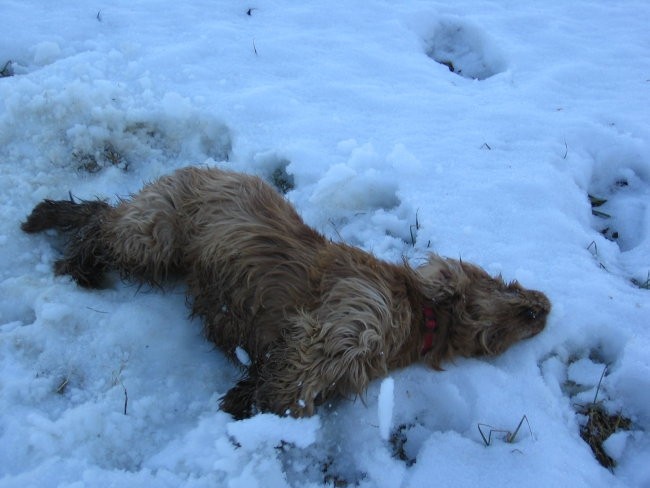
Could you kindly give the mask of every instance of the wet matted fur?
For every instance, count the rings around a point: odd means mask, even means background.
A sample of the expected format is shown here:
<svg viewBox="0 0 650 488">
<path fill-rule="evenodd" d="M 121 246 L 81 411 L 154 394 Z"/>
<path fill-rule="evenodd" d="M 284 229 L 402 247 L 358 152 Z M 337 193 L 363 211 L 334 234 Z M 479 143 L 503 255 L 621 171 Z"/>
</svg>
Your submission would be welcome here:
<svg viewBox="0 0 650 488">
<path fill-rule="evenodd" d="M 56 274 L 70 274 L 83 287 L 100 287 L 105 271 L 116 270 L 125 278 L 146 283 L 161 284 L 172 277 L 186 280 L 193 314 L 202 317 L 206 335 L 234 359 L 237 347 L 247 351 L 252 361 L 244 378 L 223 397 L 221 407 L 240 419 L 263 410 L 296 417 L 314 414 L 315 406 L 332 397 L 361 395 L 372 380 L 384 376 L 390 371 L 419 361 L 440 370 L 442 363 L 456 356 L 497 355 L 516 342 L 539 333 L 544 328 L 551 304 L 544 294 L 490 276 L 477 266 L 431 254 L 426 264 L 414 269 L 406 263 L 389 264 L 362 250 L 342 243 L 333 243 L 307 225 L 283 197 L 257 177 L 214 169 L 185 168 L 145 186 L 138 194 L 113 206 L 101 201 L 74 202 L 45 200 L 36 206 L 21 228 L 30 233 L 56 228 L 68 237 L 65 255 L 55 265 Z"/>
</svg>

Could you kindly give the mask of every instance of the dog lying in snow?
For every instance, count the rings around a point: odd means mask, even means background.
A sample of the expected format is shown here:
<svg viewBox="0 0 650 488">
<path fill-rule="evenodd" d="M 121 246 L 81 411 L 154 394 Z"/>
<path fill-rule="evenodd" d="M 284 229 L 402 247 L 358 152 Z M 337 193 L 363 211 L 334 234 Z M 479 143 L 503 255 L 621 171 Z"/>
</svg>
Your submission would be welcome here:
<svg viewBox="0 0 650 488">
<path fill-rule="evenodd" d="M 500 277 L 492 278 L 477 266 L 431 254 L 426 264 L 414 269 L 406 263 L 388 264 L 353 246 L 332 242 L 306 224 L 286 200 L 258 177 L 213 169 L 185 168 L 144 187 L 139 193 L 113 207 L 102 201 L 43 201 L 36 206 L 21 227 L 28 234 L 55 228 L 69 236 L 64 257 L 55 262 L 55 274 L 69 275 L 82 287 L 99 288 L 104 272 L 115 269 L 126 279 L 159 285 L 169 278 L 180 277 L 186 281 L 193 314 L 202 317 L 206 336 L 234 359 L 238 347 L 247 351 L 251 359 L 247 373 L 221 400 L 221 408 L 240 419 L 262 411 L 298 417 L 312 415 L 316 406 L 332 397 L 361 395 L 372 380 L 386 376 L 388 372 L 420 361 L 439 371 L 443 362 L 459 356 L 497 355 L 517 341 L 536 335 L 544 328 L 551 304 L 543 293 L 522 288 L 517 282 L 506 284 Z"/>
</svg>

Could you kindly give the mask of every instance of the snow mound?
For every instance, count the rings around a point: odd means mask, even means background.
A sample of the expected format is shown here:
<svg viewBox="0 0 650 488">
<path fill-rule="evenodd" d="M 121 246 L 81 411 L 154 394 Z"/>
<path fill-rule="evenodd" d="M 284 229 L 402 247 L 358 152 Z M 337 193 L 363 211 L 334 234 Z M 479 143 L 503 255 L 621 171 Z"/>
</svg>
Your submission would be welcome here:
<svg viewBox="0 0 650 488">
<path fill-rule="evenodd" d="M 259 414 L 251 418 L 236 422 L 232 422 L 227 425 L 227 433 L 233 437 L 235 442 L 245 449 L 253 450 L 262 445 L 278 446 L 284 443 L 290 443 L 300 448 L 308 447 L 316 441 L 316 436 L 320 426 L 320 421 L 317 416 L 301 419 L 285 418 L 270 414 Z"/>
<path fill-rule="evenodd" d="M 372 143 L 359 144 L 353 140 L 339 142 L 339 149 L 347 158 L 346 162 L 332 164 L 311 188 L 308 205 L 303 214 L 307 221 L 333 238 L 357 245 L 394 260 L 398 260 L 416 245 L 418 229 L 417 212 L 410 203 L 402 200 L 399 179 L 395 178 L 396 172 L 403 175 L 415 173 L 420 163 L 399 144 L 383 155 Z"/>
<path fill-rule="evenodd" d="M 6 114 L 0 122 L 0 142 L 6 145 L 10 154 L 31 154 L 34 162 L 42 167 L 50 166 L 95 172 L 111 165 L 125 170 L 134 164 L 162 164 L 170 160 L 187 160 L 201 162 L 207 159 L 218 161 L 227 160 L 232 147 L 232 138 L 229 130 L 221 121 L 200 111 L 190 99 L 173 92 L 167 92 L 159 99 L 149 90 L 139 87 L 135 90 L 107 80 L 75 80 L 61 89 L 54 80 L 48 79 L 41 85 L 22 79 L 17 82 L 18 89 L 10 92 L 4 101 Z M 33 124 L 39 124 L 41 130 L 26 141 L 21 135 Z M 141 79 L 141 84 L 148 85 L 147 80 Z"/>
<path fill-rule="evenodd" d="M 465 78 L 484 80 L 506 70 L 507 63 L 500 49 L 492 39 L 478 26 L 464 19 L 455 17 L 444 17 L 437 21 L 434 26 L 430 28 L 431 32 L 426 39 L 426 54 L 435 61 L 446 66 L 453 72 Z"/>
</svg>

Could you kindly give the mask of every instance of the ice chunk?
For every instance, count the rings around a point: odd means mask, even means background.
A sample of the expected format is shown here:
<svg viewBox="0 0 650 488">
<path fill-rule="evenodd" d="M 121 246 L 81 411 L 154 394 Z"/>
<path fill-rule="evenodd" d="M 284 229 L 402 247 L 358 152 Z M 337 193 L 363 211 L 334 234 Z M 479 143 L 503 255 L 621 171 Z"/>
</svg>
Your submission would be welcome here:
<svg viewBox="0 0 650 488">
<path fill-rule="evenodd" d="M 389 377 L 382 381 L 379 394 L 378 403 L 379 428 L 382 439 L 387 440 L 389 439 L 394 406 L 394 382 L 393 378 Z"/>
</svg>

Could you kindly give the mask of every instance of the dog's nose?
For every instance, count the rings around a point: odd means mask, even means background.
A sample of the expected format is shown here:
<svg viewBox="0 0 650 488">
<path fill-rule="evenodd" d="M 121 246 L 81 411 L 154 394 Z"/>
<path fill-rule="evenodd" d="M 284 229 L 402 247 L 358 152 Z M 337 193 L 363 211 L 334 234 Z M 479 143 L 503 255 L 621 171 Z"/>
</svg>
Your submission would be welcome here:
<svg viewBox="0 0 650 488">
<path fill-rule="evenodd" d="M 524 313 L 525 317 L 529 319 L 530 320 L 536 320 L 539 315 L 539 313 L 537 310 L 533 309 L 527 309 Z"/>
</svg>

